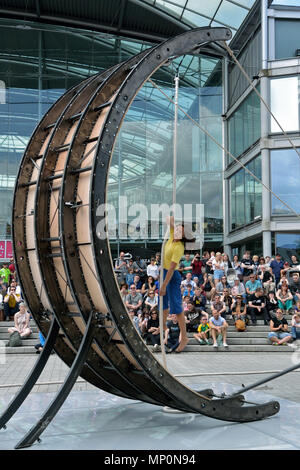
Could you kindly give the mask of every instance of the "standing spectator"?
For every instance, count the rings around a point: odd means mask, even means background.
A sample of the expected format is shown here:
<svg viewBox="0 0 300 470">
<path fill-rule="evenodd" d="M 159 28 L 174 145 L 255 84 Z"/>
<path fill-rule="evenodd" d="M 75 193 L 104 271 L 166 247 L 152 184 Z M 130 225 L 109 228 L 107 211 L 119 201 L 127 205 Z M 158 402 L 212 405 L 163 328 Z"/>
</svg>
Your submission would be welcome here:
<svg viewBox="0 0 300 470">
<path fill-rule="evenodd" d="M 203 264 L 200 258 L 200 254 L 198 253 L 196 253 L 191 263 L 192 267 L 192 278 L 198 277 L 199 283 L 201 284 L 203 283 L 203 279 L 202 268 Z"/>
<path fill-rule="evenodd" d="M 203 254 L 202 262 L 205 267 L 205 274 L 213 274 L 212 265 L 212 261 L 210 259 L 210 255 L 208 251 L 205 251 Z"/>
<path fill-rule="evenodd" d="M 282 268 L 283 270 L 284 264 L 279 253 L 278 252 L 275 256 L 275 260 L 271 261 L 270 266 L 271 270 L 272 268 L 272 273 L 273 273 L 275 277 L 276 287 L 279 282 Z"/>
<path fill-rule="evenodd" d="M 188 253 L 186 253 L 183 260 L 181 262 L 179 266 L 179 270 L 184 278 L 186 278 L 188 273 L 191 274 L 190 278 L 191 276 L 192 278 L 192 259 L 191 261 L 190 254 Z"/>
<path fill-rule="evenodd" d="M 238 258 L 238 255 L 234 255 L 233 259 L 232 266 L 235 270 L 237 278 L 240 280 L 244 279 L 243 278 L 243 270 L 241 266 L 241 263 Z"/>
<path fill-rule="evenodd" d="M 232 265 L 230 259 L 229 261 L 229 256 L 225 253 L 224 252 L 222 256 L 223 258 L 224 268 L 224 272 L 227 277 L 227 275 L 228 269 L 232 268 Z"/>
<path fill-rule="evenodd" d="M 262 315 L 264 320 L 264 324 L 267 325 L 270 317 L 266 308 L 266 302 L 265 298 L 263 294 L 263 289 L 261 288 L 257 288 L 255 292 L 256 293 L 251 294 L 249 298 L 249 305 L 248 309 L 251 319 L 253 325 L 257 325 L 257 320 L 256 316 L 261 314 Z"/>
<path fill-rule="evenodd" d="M 146 261 L 142 259 L 138 256 L 136 256 L 135 263 L 136 269 L 137 267 L 136 272 L 140 277 L 143 283 L 145 281 L 147 274 L 147 266 Z"/>
<path fill-rule="evenodd" d="M 291 323 L 292 329 L 291 327 L 292 337 L 294 341 L 300 339 L 300 312 L 298 312 L 293 315 Z"/>
<path fill-rule="evenodd" d="M 130 285 L 130 292 L 126 297 L 125 303 L 126 307 L 130 310 L 130 309 L 134 310 L 135 314 L 137 314 L 141 313 L 142 301 L 142 296 L 141 294 L 137 292 L 135 284 Z"/>
<path fill-rule="evenodd" d="M 259 259 L 259 265 L 257 271 L 258 274 L 260 274 L 262 270 L 263 266 L 265 269 L 265 271 L 268 270 L 266 265 L 265 258 L 261 256 Z"/>
<path fill-rule="evenodd" d="M 222 277 L 225 273 L 224 268 L 224 264 L 222 254 L 219 252 L 217 252 L 214 260 L 212 261 L 212 265 L 214 273 L 214 276 L 215 288 Z"/>
<path fill-rule="evenodd" d="M 201 322 L 198 327 L 197 331 L 198 332 L 193 335 L 196 340 L 200 342 L 199 343 L 203 345 L 207 344 L 208 345 L 210 344 L 209 341 L 210 327 L 206 316 L 202 316 L 201 321 Z"/>
<path fill-rule="evenodd" d="M 159 273 L 159 268 L 157 264 L 155 264 L 155 258 L 151 258 L 150 264 L 147 267 L 147 276 L 152 276 L 153 279 L 156 280 L 158 279 Z"/>
<path fill-rule="evenodd" d="M 265 259 L 265 263 L 266 269 L 270 269 L 270 265 L 272 260 L 270 256 L 266 256 Z"/>
<path fill-rule="evenodd" d="M 19 309 L 14 316 L 14 327 L 9 328 L 8 331 L 10 334 L 16 331 L 20 334 L 21 338 L 25 339 L 31 335 L 32 331 L 29 325 L 30 321 L 30 315 L 27 310 L 25 303 L 21 302 L 19 305 Z"/>
<path fill-rule="evenodd" d="M 127 270 L 127 266 L 128 268 L 127 262 L 125 258 L 125 254 L 124 252 L 120 252 L 119 258 L 116 260 L 115 265 L 115 270 L 118 275 L 118 278 L 120 283 L 125 281 L 126 275 L 128 271 Z"/>
<path fill-rule="evenodd" d="M 254 274 L 258 274 L 260 264 L 259 261 L 259 256 L 257 255 L 253 255 L 252 260 L 253 270 Z"/>
<path fill-rule="evenodd" d="M 299 267 L 300 263 L 295 255 L 291 255 L 291 267 L 295 269 L 299 269 L 300 267 L 300 265 Z"/>
<path fill-rule="evenodd" d="M 221 298 L 220 294 L 216 293 L 214 297 L 214 300 L 211 305 L 211 309 L 212 315 L 214 312 L 218 312 L 225 320 L 226 318 L 226 307 L 224 302 L 220 300 L 222 299 Z"/>
<path fill-rule="evenodd" d="M 21 296 L 20 295 L 16 293 L 16 288 L 12 287 L 9 294 L 7 294 L 4 298 L 4 315 L 7 321 L 19 311 L 19 304 L 21 300 Z"/>
<path fill-rule="evenodd" d="M 254 273 L 253 272 L 254 267 L 252 263 L 252 261 L 250 257 L 250 253 L 246 251 L 244 254 L 243 258 L 241 261 L 241 267 L 243 270 L 243 282 L 246 283 L 249 279 L 250 275 Z"/>
<path fill-rule="evenodd" d="M 167 328 L 165 332 L 165 337 L 164 342 L 167 348 L 166 353 L 170 353 L 175 350 L 176 350 L 179 345 L 180 330 L 176 314 L 172 314 L 169 321 L 167 321 L 167 325 L 166 323 Z"/>
<path fill-rule="evenodd" d="M 6 263 L 5 262 L 0 270 L 0 276 L 3 281 L 3 282 L 6 287 L 8 287 L 10 282 L 10 277 L 11 273 L 8 267 L 8 264 Z"/>
<path fill-rule="evenodd" d="M 212 316 L 209 321 L 209 323 L 212 339 L 213 337 L 213 347 L 216 348 L 218 347 L 217 339 L 220 334 L 222 337 L 223 342 L 223 346 L 227 348 L 228 344 L 226 343 L 227 331 L 228 325 L 225 319 L 221 316 L 219 311 L 215 310 L 212 310 Z"/>
<path fill-rule="evenodd" d="M 292 339 L 292 335 L 288 332 L 288 325 L 287 321 L 283 316 L 283 314 L 280 308 L 276 310 L 276 316 L 271 319 L 270 324 L 270 329 L 271 331 L 268 336 L 269 340 L 275 345 L 282 345 L 286 343 Z"/>
<path fill-rule="evenodd" d="M 278 305 L 281 310 L 285 313 L 287 313 L 292 309 L 293 301 L 293 296 L 290 291 L 287 282 L 283 282 L 278 290 L 277 289 L 276 296 L 278 301 Z"/>
<path fill-rule="evenodd" d="M 162 253 L 158 252 L 155 254 L 155 264 L 158 266 L 162 265 L 161 264 L 161 254 Z"/>
</svg>

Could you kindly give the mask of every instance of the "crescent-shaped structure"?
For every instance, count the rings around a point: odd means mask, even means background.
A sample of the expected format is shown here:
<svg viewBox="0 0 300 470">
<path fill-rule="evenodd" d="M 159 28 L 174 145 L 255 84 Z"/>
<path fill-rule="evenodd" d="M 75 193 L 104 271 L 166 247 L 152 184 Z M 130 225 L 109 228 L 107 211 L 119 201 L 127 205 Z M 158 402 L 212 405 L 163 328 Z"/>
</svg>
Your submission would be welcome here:
<svg viewBox="0 0 300 470">
<path fill-rule="evenodd" d="M 36 367 L 16 402 L 0 419 L 2 428 L 30 390 L 46 362 L 52 348 L 70 368 L 70 373 L 58 394 L 39 422 L 16 447 L 24 447 L 32 444 L 53 418 L 69 392 L 78 375 L 97 387 L 113 394 L 183 411 L 203 414 L 221 420 L 243 422 L 258 420 L 275 414 L 279 411 L 279 403 L 274 401 L 258 405 L 247 406 L 242 395 L 220 398 L 216 398 L 211 390 L 195 391 L 182 384 L 157 361 L 136 330 L 121 299 L 112 264 L 108 237 L 104 236 L 106 215 L 97 210 L 105 204 L 109 168 L 115 142 L 124 117 L 138 91 L 157 69 L 175 57 L 195 52 L 205 43 L 230 39 L 232 33 L 226 28 L 198 28 L 179 35 L 141 53 L 101 74 L 92 77 L 66 92 L 51 108 L 38 125 L 26 149 L 20 167 L 15 188 L 13 211 L 13 236 L 16 267 L 25 299 L 39 329 L 48 340 Z"/>
</svg>

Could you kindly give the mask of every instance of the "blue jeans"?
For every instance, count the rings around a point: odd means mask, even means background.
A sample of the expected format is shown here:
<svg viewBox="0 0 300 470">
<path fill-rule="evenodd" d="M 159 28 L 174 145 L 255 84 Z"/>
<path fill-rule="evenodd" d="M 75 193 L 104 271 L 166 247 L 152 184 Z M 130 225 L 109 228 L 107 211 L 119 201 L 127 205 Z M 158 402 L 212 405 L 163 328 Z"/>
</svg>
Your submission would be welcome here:
<svg viewBox="0 0 300 470">
<path fill-rule="evenodd" d="M 296 328 L 295 326 L 292 326 L 291 330 L 292 336 L 294 340 L 299 339 L 300 339 L 300 328 Z"/>
</svg>

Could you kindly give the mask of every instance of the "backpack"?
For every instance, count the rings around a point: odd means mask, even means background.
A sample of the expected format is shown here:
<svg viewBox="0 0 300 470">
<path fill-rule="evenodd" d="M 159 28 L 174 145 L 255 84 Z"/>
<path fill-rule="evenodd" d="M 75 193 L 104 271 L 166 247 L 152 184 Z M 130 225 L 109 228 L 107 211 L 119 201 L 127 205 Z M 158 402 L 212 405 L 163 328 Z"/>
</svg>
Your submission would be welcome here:
<svg viewBox="0 0 300 470">
<path fill-rule="evenodd" d="M 22 340 L 20 335 L 18 331 L 14 331 L 10 336 L 9 340 L 7 344 L 8 347 L 17 347 L 22 346 Z"/>
<path fill-rule="evenodd" d="M 240 319 L 239 319 L 235 321 L 235 326 L 238 332 L 239 331 L 245 331 L 246 329 L 246 325 L 244 321 Z"/>
</svg>

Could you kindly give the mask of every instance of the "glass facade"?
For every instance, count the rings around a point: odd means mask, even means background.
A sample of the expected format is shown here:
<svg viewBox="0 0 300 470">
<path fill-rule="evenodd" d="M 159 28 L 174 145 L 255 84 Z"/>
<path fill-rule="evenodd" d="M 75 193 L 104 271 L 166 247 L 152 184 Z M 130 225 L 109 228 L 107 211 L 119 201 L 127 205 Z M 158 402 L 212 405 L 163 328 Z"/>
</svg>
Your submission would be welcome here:
<svg viewBox="0 0 300 470">
<path fill-rule="evenodd" d="M 228 120 L 229 151 L 236 157 L 240 155 L 255 142 L 260 138 L 261 131 L 260 118 L 260 100 L 256 93 L 253 90 Z M 229 155 L 228 165 L 232 160 Z"/>
<path fill-rule="evenodd" d="M 160 90 L 156 88 L 149 82 L 143 86 L 124 119 L 115 147 L 112 160 L 108 190 L 108 202 L 113 205 L 120 218 L 119 196 L 125 196 L 128 206 L 141 204 L 148 210 L 148 237 L 143 237 L 142 231 L 127 235 L 119 228 L 115 242 L 118 246 L 128 243 L 128 237 L 134 244 L 145 238 L 145 247 L 161 242 L 163 235 L 162 230 L 150 232 L 156 219 L 155 205 L 165 204 L 172 205 L 173 173 L 174 106 L 170 100 L 174 100 L 174 66 L 165 77 L 154 75 L 153 78 Z M 222 66 L 220 60 L 204 57 L 185 56 L 185 61 L 190 65 L 187 73 L 179 67 L 179 87 L 178 102 L 179 106 L 177 132 L 176 202 L 182 206 L 204 204 L 204 232 L 208 235 L 223 235 L 222 152 L 216 144 L 202 132 L 195 122 L 199 122 L 217 141 L 222 142 Z M 134 211 L 128 219 L 128 224 L 137 215 Z M 193 119 L 188 118 L 182 109 Z"/>
<path fill-rule="evenodd" d="M 260 218 L 262 214 L 262 185 L 250 174 L 243 168 L 233 175 L 229 180 L 230 192 L 230 224 L 231 230 L 236 229 L 252 222 Z M 261 156 L 259 156 L 246 165 L 246 168 L 250 170 L 254 175 L 261 179 Z"/>
<path fill-rule="evenodd" d="M 300 233 L 275 233 L 276 252 L 280 253 L 284 259 L 289 259 L 292 255 L 296 255 L 299 261 L 300 259 Z"/>
<path fill-rule="evenodd" d="M 300 172 L 300 158 L 294 149 L 271 150 L 271 188 L 273 192 L 279 196 L 281 200 L 288 204 L 292 209 L 298 213 L 300 213 L 300 190 L 299 186 Z M 276 198 L 272 195 L 272 215 L 287 215 L 289 214 L 294 215 L 291 211 Z"/>
</svg>

